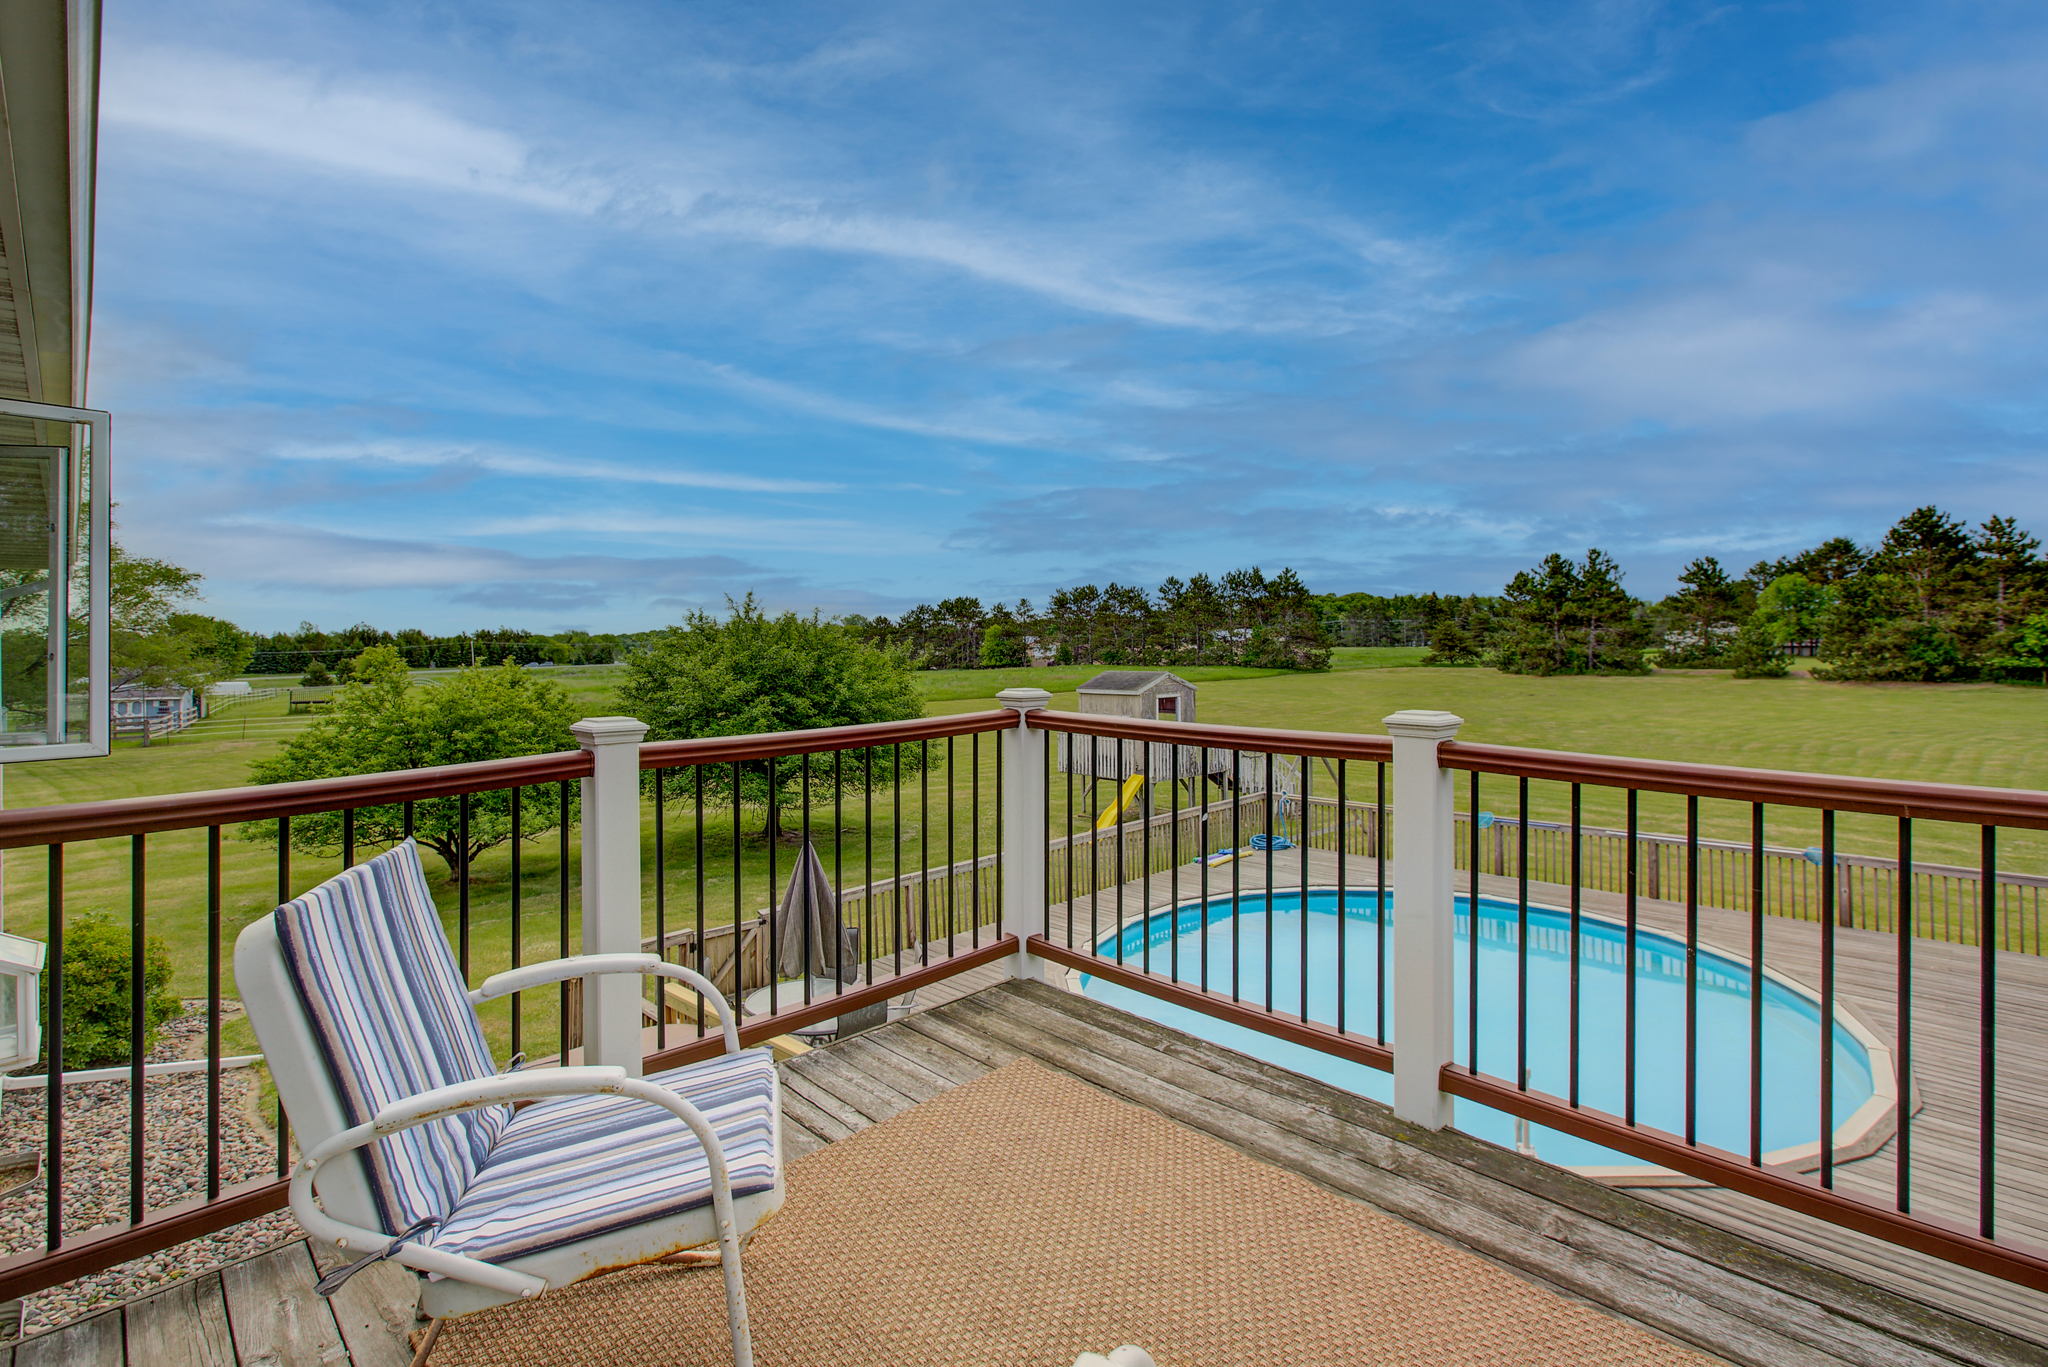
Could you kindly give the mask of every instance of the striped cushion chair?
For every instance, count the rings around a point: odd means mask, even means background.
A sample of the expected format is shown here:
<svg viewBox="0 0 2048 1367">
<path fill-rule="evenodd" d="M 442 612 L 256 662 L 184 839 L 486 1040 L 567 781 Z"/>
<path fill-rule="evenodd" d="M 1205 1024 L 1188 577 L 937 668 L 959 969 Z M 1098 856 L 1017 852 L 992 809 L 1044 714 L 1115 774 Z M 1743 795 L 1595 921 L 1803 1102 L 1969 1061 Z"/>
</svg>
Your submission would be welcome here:
<svg viewBox="0 0 2048 1367">
<path fill-rule="evenodd" d="M 303 1156 L 291 1179 L 291 1209 L 305 1229 L 359 1259 L 322 1284 L 327 1292 L 359 1266 L 386 1256 L 422 1275 L 421 1311 L 440 1322 L 616 1269 L 716 1244 L 724 1273 L 736 1364 L 749 1364 L 739 1240 L 781 1205 L 784 1193 L 779 1136 L 779 1080 L 768 1049 L 741 1050 L 728 1004 L 712 984 L 686 969 L 643 954 L 580 956 L 512 970 L 467 991 L 427 887 L 417 848 L 410 840 L 279 907 L 240 934 L 234 955 L 238 983 Z M 630 971 L 680 979 L 707 996 L 723 1025 L 724 1054 L 642 1079 L 614 1067 L 574 1066 L 499 1073 L 475 1012 L 480 1002 L 574 977 Z"/>
</svg>

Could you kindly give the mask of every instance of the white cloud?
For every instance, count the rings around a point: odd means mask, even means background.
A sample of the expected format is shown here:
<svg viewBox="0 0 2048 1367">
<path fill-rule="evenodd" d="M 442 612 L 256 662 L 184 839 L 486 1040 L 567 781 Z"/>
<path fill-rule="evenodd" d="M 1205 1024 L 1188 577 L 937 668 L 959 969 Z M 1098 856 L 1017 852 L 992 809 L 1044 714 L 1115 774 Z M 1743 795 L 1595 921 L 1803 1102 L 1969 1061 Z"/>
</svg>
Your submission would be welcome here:
<svg viewBox="0 0 2048 1367">
<path fill-rule="evenodd" d="M 321 444 L 287 444 L 273 450 L 277 457 L 291 461 L 379 465 L 406 468 L 461 468 L 523 478 L 605 481 L 741 492 L 808 494 L 839 492 L 846 487 L 840 483 L 677 468 L 653 463 L 638 464 L 520 450 L 480 443 L 409 440 L 370 440 Z"/>
</svg>

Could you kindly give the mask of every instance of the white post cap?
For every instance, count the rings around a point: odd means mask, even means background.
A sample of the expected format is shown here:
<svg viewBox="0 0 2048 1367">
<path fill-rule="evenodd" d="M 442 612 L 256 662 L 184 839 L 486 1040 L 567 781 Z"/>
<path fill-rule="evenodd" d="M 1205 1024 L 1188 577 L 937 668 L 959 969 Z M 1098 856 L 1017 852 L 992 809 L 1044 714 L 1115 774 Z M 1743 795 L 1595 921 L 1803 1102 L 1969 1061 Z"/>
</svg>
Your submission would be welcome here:
<svg viewBox="0 0 2048 1367">
<path fill-rule="evenodd" d="M 1022 712 L 1048 709 L 1053 695 L 1045 689 L 1027 686 L 1002 689 L 995 698 L 1001 707 Z"/>
<path fill-rule="evenodd" d="M 572 725 L 571 730 L 581 748 L 588 750 L 610 745 L 641 742 L 649 729 L 646 723 L 630 717 L 611 716 L 582 719 Z"/>
<path fill-rule="evenodd" d="M 1382 720 L 1389 735 L 1399 738 L 1442 741 L 1453 739 L 1463 724 L 1464 718 L 1446 711 L 1417 709 L 1407 709 L 1389 715 Z"/>
</svg>

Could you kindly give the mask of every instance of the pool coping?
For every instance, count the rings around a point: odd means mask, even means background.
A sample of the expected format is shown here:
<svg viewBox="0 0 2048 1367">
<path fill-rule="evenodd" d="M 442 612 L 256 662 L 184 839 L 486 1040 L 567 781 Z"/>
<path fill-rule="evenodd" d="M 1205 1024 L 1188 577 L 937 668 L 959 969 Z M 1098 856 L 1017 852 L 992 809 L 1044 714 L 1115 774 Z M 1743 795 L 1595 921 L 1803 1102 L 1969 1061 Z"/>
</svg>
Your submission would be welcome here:
<svg viewBox="0 0 2048 1367">
<path fill-rule="evenodd" d="M 1887 1038 L 1838 999 L 1834 1009 L 1836 1023 L 1864 1048 L 1873 1076 L 1873 1094 L 1834 1129 L 1833 1163 L 1853 1162 L 1876 1154 L 1897 1132 L 1900 1100 L 1894 1050 Z M 1653 1164 L 1606 1165 L 1552 1165 L 1616 1188 L 1710 1187 L 1712 1183 Z M 1823 1143 L 1815 1141 L 1765 1152 L 1763 1167 L 1808 1174 L 1822 1168 Z M 1203 902 L 1199 898 L 1177 902 L 1171 900 L 1124 915 L 1107 933 L 1120 935 L 1129 927 Z M 1819 1012 L 1823 994 L 1799 978 L 1765 964 L 1763 975 L 1809 1000 Z M 1377 897 L 1377 890 L 1318 883 L 1304 886 L 1272 888 L 1274 894 L 1328 892 Z M 1701 938 L 1696 946 L 1755 971 L 1749 956 Z M 1064 990 L 1086 996 L 1079 984 L 1085 970 L 1062 968 L 1059 984 Z M 1627 921 L 1581 908 L 1578 916 L 1626 932 Z M 1573 909 L 1548 902 L 1529 901 L 1528 907 L 1569 916 Z M 1651 934 L 1683 946 L 1670 932 L 1638 927 L 1638 934 Z M 1481 894 L 1481 900 L 1520 906 L 1509 899 Z M 1915 1111 L 1909 1078 L 1907 1107 Z M 1091 938 L 1098 945 L 1104 933 L 1097 931 Z"/>
</svg>

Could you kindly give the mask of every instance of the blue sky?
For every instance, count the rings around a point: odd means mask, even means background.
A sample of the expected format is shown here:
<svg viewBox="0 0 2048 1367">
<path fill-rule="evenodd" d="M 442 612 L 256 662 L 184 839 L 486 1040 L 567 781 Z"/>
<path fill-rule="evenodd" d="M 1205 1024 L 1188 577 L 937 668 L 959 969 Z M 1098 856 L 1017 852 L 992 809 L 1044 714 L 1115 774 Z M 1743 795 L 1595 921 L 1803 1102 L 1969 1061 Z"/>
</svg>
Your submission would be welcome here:
<svg viewBox="0 0 2048 1367">
<path fill-rule="evenodd" d="M 123 539 L 206 572 L 211 610 L 247 624 L 645 628 L 751 588 L 773 605 L 877 612 L 956 591 L 1007 599 L 1077 582 L 1293 564 L 1316 589 L 1488 591 L 1548 550 L 1602 546 L 1653 596 L 1696 553 L 1736 564 L 1845 532 L 1867 540 L 1916 503 L 2048 526 L 2043 338 L 2048 332 L 2048 14 L 2038 4 L 1423 0 L 1366 4 L 803 4 L 107 0 L 93 400 L 118 414 Z"/>
</svg>

